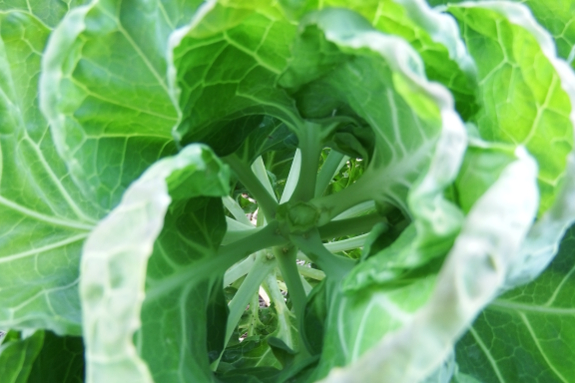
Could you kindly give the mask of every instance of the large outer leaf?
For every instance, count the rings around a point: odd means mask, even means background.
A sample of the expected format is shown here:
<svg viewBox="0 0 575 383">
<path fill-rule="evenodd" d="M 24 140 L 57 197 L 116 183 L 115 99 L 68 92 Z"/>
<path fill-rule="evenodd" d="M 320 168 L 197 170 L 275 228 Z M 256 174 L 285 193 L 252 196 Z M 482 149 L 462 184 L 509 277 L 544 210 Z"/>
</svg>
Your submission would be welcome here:
<svg viewBox="0 0 575 383">
<path fill-rule="evenodd" d="M 169 34 L 185 20 L 189 20 L 200 1 L 166 3 L 140 0 L 118 1 L 94 1 L 89 5 L 73 9 L 52 34 L 43 63 L 40 90 L 41 106 L 51 125 L 59 153 L 65 159 L 73 178 L 80 186 L 87 199 L 96 203 L 105 212 L 117 204 L 127 185 L 159 157 L 175 152 L 171 131 L 178 121 L 178 111 L 168 91 L 167 78 L 167 50 Z"/>
<path fill-rule="evenodd" d="M 354 1 L 342 0 L 327 0 L 320 2 L 320 7 L 343 7 L 356 11 L 370 21 L 373 26 L 382 32 L 399 36 L 407 40 L 410 44 L 422 57 L 428 79 L 440 82 L 449 88 L 454 96 L 457 108 L 464 118 L 476 112 L 475 90 L 476 84 L 474 65 L 465 48 L 453 19 L 438 12 L 432 11 L 424 0 L 358 0 Z"/>
<path fill-rule="evenodd" d="M 535 21 L 525 6 L 506 2 L 469 3 L 448 6 L 448 10 L 457 18 L 470 53 L 475 60 L 478 69 L 480 100 L 482 107 L 477 117 L 479 131 L 484 139 L 524 145 L 537 159 L 539 167 L 539 185 L 541 193 L 540 214 L 544 213 L 552 205 L 566 171 L 566 158 L 573 148 L 573 113 L 572 102 L 564 88 L 573 82 L 573 74 L 562 60 L 557 59 L 553 40 Z"/>
<path fill-rule="evenodd" d="M 177 100 L 183 114 L 176 133 L 183 142 L 198 141 L 205 142 L 212 146 L 218 154 L 231 154 L 241 143 L 242 139 L 260 124 L 261 115 L 269 115 L 282 119 L 294 129 L 301 123 L 291 99 L 276 85 L 279 75 L 286 66 L 290 53 L 290 44 L 295 34 L 296 26 L 289 22 L 278 5 L 267 0 L 249 1 L 207 1 L 190 24 L 173 35 L 170 43 L 173 62 L 171 85 L 173 98 Z"/>
<path fill-rule="evenodd" d="M 175 157 L 167 158 L 155 164 L 128 189 L 118 207 L 98 225 L 87 240 L 83 254 L 81 272 L 81 290 L 84 324 L 84 335 L 87 351 L 87 382 L 152 382 L 152 374 L 160 381 L 212 380 L 206 350 L 206 306 L 213 287 L 218 280 L 217 268 L 209 268 L 195 278 L 185 273 L 199 260 L 212 256 L 226 229 L 221 204 L 218 210 L 205 201 L 203 206 L 191 198 L 202 195 L 220 196 L 228 193 L 227 171 L 207 148 L 195 144 L 186 148 Z M 148 298 L 143 307 L 145 283 L 148 285 Z M 136 337 L 140 357 L 133 342 L 134 333 L 140 329 Z M 148 260 L 153 253 L 152 259 L 146 279 Z M 176 206 L 168 212 L 172 197 Z M 151 372 L 142 357 L 150 364 Z"/>
<path fill-rule="evenodd" d="M 96 213 L 72 182 L 68 171 L 56 152 L 48 127 L 38 108 L 37 82 L 40 70 L 41 55 L 50 30 L 33 16 L 24 12 L 14 11 L 0 14 L 0 218 L 0 328 L 47 328 L 59 333 L 80 334 L 80 304 L 77 291 L 79 258 L 81 245 L 95 221 Z"/>
<path fill-rule="evenodd" d="M 384 377 L 386 382 L 418 382 L 439 366 L 451 351 L 455 341 L 483 307 L 491 301 L 504 281 L 508 265 L 519 249 L 537 209 L 536 164 L 526 153 L 518 153 L 519 160 L 508 166 L 497 181 L 476 203 L 469 213 L 460 234 L 439 274 L 431 295 L 424 306 L 412 317 L 395 309 L 396 317 L 405 316 L 405 325 L 385 337 L 350 366 L 344 369 L 333 369 L 324 381 L 331 382 L 377 381 Z M 345 323 L 332 320 L 330 333 L 339 338 L 342 343 L 347 341 L 340 336 L 345 333 L 336 329 Z M 334 356 L 327 352 L 326 358 Z M 363 337 L 369 336 L 367 331 Z"/>
<path fill-rule="evenodd" d="M 536 0 L 510 0 L 512 1 L 524 4 L 529 7 L 538 22 L 550 32 L 555 42 L 559 56 L 567 60 L 574 69 L 575 67 L 575 4 L 570 0 L 558 0 L 554 1 Z M 463 0 L 427 0 L 432 5 L 437 5 L 451 3 L 459 3 Z"/>
<path fill-rule="evenodd" d="M 474 377 L 483 382 L 543 382 L 547 383 L 575 381 L 575 371 L 572 364 L 575 359 L 575 298 L 573 294 L 575 287 L 575 228 L 572 227 L 564 237 L 559 253 L 546 271 L 533 282 L 504 294 L 487 307 L 475 322 L 471 330 L 457 345 L 457 361 L 461 372 Z"/>
<path fill-rule="evenodd" d="M 575 2 L 568 0 L 545 1 L 541 0 L 514 0 L 519 1 L 528 6 L 539 23 L 545 27 L 554 38 L 557 49 L 558 55 L 568 61 L 573 69 L 575 66 Z"/>
</svg>

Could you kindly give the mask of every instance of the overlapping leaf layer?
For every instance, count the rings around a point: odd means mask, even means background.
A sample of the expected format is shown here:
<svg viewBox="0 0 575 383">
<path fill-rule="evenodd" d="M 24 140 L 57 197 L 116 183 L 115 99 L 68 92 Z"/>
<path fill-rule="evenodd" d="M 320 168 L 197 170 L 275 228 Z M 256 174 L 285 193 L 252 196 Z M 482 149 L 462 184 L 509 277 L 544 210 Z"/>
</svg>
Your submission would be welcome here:
<svg viewBox="0 0 575 383">
<path fill-rule="evenodd" d="M 517 1 L 367 0 L 194 1 L 164 0 L 22 1 L 0 0 L 0 331 L 0 377 L 8 382 L 330 382 L 572 382 L 575 378 L 569 361 L 575 359 L 572 228 L 575 217 L 575 3 L 569 0 L 550 3 L 537 0 Z"/>
</svg>

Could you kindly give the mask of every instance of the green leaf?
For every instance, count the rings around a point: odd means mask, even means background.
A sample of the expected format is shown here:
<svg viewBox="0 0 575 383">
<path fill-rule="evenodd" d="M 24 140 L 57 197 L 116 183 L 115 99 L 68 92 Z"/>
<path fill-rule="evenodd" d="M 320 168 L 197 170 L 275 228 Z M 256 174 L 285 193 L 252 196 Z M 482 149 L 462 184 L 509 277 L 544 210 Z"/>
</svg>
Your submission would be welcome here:
<svg viewBox="0 0 575 383">
<path fill-rule="evenodd" d="M 98 225 L 87 240 L 83 254 L 81 270 L 81 290 L 84 324 L 84 335 L 87 351 L 87 380 L 96 382 L 103 379 L 109 382 L 152 382 L 152 375 L 159 381 L 169 381 L 177 377 L 211 380 L 207 354 L 206 325 L 206 311 L 211 291 L 219 285 L 221 290 L 221 279 L 226 262 L 218 267 L 206 266 L 203 273 L 193 267 L 201 260 L 213 261 L 216 249 L 225 232 L 225 223 L 220 199 L 193 198 L 199 196 L 222 196 L 228 193 L 227 170 L 208 148 L 191 144 L 176 156 L 159 161 L 144 173 L 126 192 L 119 206 Z M 168 182 L 175 171 L 180 171 L 179 177 L 190 177 L 205 181 L 204 187 L 188 190 L 187 195 L 179 194 L 170 208 L 170 194 L 180 185 Z M 136 352 L 135 340 L 140 357 Z"/>
<path fill-rule="evenodd" d="M 473 62 L 468 54 L 452 19 L 430 9 L 424 1 L 410 0 L 357 0 L 353 1 L 343 0 L 328 0 L 320 2 L 322 7 L 345 7 L 361 14 L 377 29 L 385 33 L 399 36 L 405 39 L 421 56 L 423 60 L 427 77 L 431 80 L 440 82 L 449 88 L 455 98 L 457 109 L 464 118 L 473 115 L 477 109 L 475 97 L 476 80 Z"/>
<path fill-rule="evenodd" d="M 93 1 L 89 5 L 72 10 L 52 34 L 44 57 L 39 89 L 42 110 L 50 123 L 59 154 L 64 158 L 74 180 L 81 188 L 87 199 L 97 204 L 103 214 L 117 204 L 128 185 L 158 158 L 174 153 L 176 149 L 171 132 L 178 121 L 179 112 L 170 95 L 167 76 L 168 65 L 167 61 L 169 33 L 181 24 L 181 18 L 187 21 L 201 2 L 197 1 L 172 3 L 165 8 L 159 0 L 128 3 L 120 1 Z"/>
<path fill-rule="evenodd" d="M 559 56 L 567 60 L 574 69 L 575 67 L 575 6 L 573 2 L 569 0 L 548 1 L 540 0 L 510 0 L 526 5 L 540 24 L 551 34 L 555 42 Z M 452 3 L 459 3 L 466 0 L 427 0 L 432 5 L 436 5 Z"/>
<path fill-rule="evenodd" d="M 423 279 L 407 280 L 404 285 L 367 292 L 374 295 L 373 300 L 358 293 L 340 298 L 341 302 L 349 302 L 350 306 L 333 305 L 329 315 L 327 332 L 333 340 L 326 342 L 316 379 L 332 371 L 322 382 L 336 382 L 375 381 L 381 376 L 392 382 L 416 382 L 425 378 L 440 366 L 452 350 L 454 343 L 483 307 L 490 302 L 504 282 L 507 270 L 529 230 L 537 209 L 536 162 L 524 152 L 517 152 L 518 160 L 507 166 L 497 181 L 479 199 L 468 214 L 458 237 L 437 277 L 429 280 L 429 286 L 422 285 Z M 343 356 L 356 358 L 355 363 L 337 372 L 333 367 L 344 364 Z M 413 287 L 414 294 L 390 299 L 398 290 L 401 286 L 407 292 Z M 387 312 L 386 319 L 393 318 L 393 323 L 382 325 L 377 331 L 375 323 L 381 323 L 382 311 Z M 366 303 L 358 306 L 356 311 L 351 308 L 364 298 Z M 367 349 L 364 353 L 351 351 L 358 350 L 358 346 Z M 354 316 L 356 325 L 346 326 Z M 421 298 L 423 292 L 428 292 L 429 299 Z"/>
<path fill-rule="evenodd" d="M 44 332 L 39 330 L 25 336 L 21 336 L 17 333 L 7 333 L 6 338 L 0 346 L 0 373 L 3 383 L 25 383 L 29 381 L 28 379 L 33 362 L 40 352 L 44 338 Z"/>
<path fill-rule="evenodd" d="M 40 328 L 49 329 L 57 333 L 79 335 L 81 331 L 80 303 L 77 290 L 79 259 L 82 243 L 94 225 L 97 214 L 91 202 L 87 201 L 70 178 L 70 173 L 56 151 L 46 122 L 38 108 L 38 94 L 36 86 L 40 72 L 40 62 L 50 30 L 26 11 L 0 12 L 0 218 L 0 278 L 0 328 L 7 329 Z"/>
<path fill-rule="evenodd" d="M 34 362 L 27 382 L 50 382 L 73 383 L 84 383 L 84 349 L 81 337 L 60 337 L 50 332 L 45 332 L 42 348 Z"/>
<path fill-rule="evenodd" d="M 572 292 L 575 287 L 575 226 L 567 231 L 562 243 L 559 252 L 547 270 L 534 281 L 529 284 L 508 292 L 498 298 L 487 307 L 478 318 L 471 329 L 457 344 L 457 360 L 460 371 L 483 382 L 572 382 L 575 378 L 572 362 L 575 358 L 575 308 L 575 301 Z"/>
<path fill-rule="evenodd" d="M 395 285 L 390 288 L 363 288 L 360 292 L 347 293 L 336 287 L 328 287 L 330 291 L 329 312 L 325 326 L 325 331 L 322 356 L 314 378 L 318 379 L 326 375 L 335 367 L 340 366 L 353 365 L 359 361 L 361 356 L 379 343 L 384 335 L 399 329 L 408 323 L 416 311 L 427 301 L 436 281 L 436 275 L 431 275 L 426 278 L 422 278 L 402 285 Z"/>
<path fill-rule="evenodd" d="M 400 39 L 385 35 L 373 29 L 366 20 L 351 12 L 341 9 L 326 9 L 308 16 L 300 42 L 296 43 L 296 56 L 301 58 L 290 67 L 283 80 L 298 91 L 296 95 L 303 104 L 307 97 L 318 97 L 317 89 L 321 89 L 344 104 L 349 104 L 355 113 L 370 124 L 375 134 L 375 147 L 373 157 L 363 175 L 356 183 L 340 192 L 312 201 L 322 212 L 321 223 L 326 216 L 332 217 L 356 204 L 372 199 L 380 204 L 398 206 L 413 220 L 416 234 L 405 252 L 419 259 L 418 264 L 423 264 L 433 257 L 447 253 L 460 227 L 463 217 L 458 208 L 443 198 L 443 191 L 455 178 L 461 162 L 465 145 L 465 130 L 453 107 L 453 100 L 444 87 L 431 83 L 425 78 L 421 60 L 415 51 Z M 372 267 L 367 263 L 358 267 L 354 273 L 373 272 Z M 442 250 L 426 251 L 432 247 Z"/>
<path fill-rule="evenodd" d="M 143 304 L 141 315 L 142 327 L 135 336 L 135 342 L 142 358 L 148 365 L 156 382 L 169 381 L 212 380 L 209 363 L 219 355 L 224 344 L 227 315 L 221 315 L 221 311 L 227 311 L 227 307 L 222 307 L 221 296 L 223 270 L 230 262 L 215 255 L 225 231 L 225 223 L 220 199 L 212 198 L 194 198 L 185 202 L 173 204 L 166 216 L 163 229 L 154 246 L 154 251 L 149 261 L 146 279 L 146 299 Z M 209 266 L 202 267 L 201 261 L 208 262 Z"/>
<path fill-rule="evenodd" d="M 292 101 L 283 90 L 276 86 L 278 77 L 285 67 L 290 56 L 290 44 L 296 30 L 295 26 L 286 19 L 280 6 L 263 0 L 248 2 L 234 0 L 225 2 L 207 2 L 192 23 L 175 34 L 170 43 L 173 62 L 171 84 L 172 97 L 176 99 L 183 113 L 175 134 L 183 143 L 194 142 L 206 142 L 220 155 L 226 155 L 235 151 L 243 139 L 260 124 L 262 114 L 283 120 L 292 128 L 298 126 L 300 121 Z"/>
<path fill-rule="evenodd" d="M 553 205 L 532 227 L 523 245 L 519 257 L 515 260 L 507 277 L 505 289 L 509 289 L 532 281 L 546 268 L 553 259 L 558 250 L 559 244 L 565 232 L 575 221 L 575 153 L 571 152 L 568 158 L 567 170 L 563 185 Z"/>
<path fill-rule="evenodd" d="M 454 184 L 454 190 L 456 202 L 462 209 L 467 214 L 475 203 L 489 188 L 497 179 L 505 168 L 507 166 L 516 159 L 514 147 L 510 145 L 488 143 L 477 139 L 471 139 L 464 158 L 461 169 Z"/>
<path fill-rule="evenodd" d="M 409 225 L 392 244 L 381 251 L 373 255 L 360 265 L 352 270 L 344 282 L 343 289 L 345 292 L 356 291 L 371 287 L 374 285 L 382 285 L 404 277 L 411 270 L 426 264 L 433 259 L 445 255 L 449 248 L 443 243 L 438 246 L 426 246 L 418 252 L 414 252 L 411 244 L 418 240 L 415 225 Z M 426 289 L 423 287 L 417 287 L 422 289 Z M 421 299 L 425 298 L 424 294 Z"/>
<path fill-rule="evenodd" d="M 237 368 L 250 368 L 262 366 L 280 369 L 281 365 L 274 355 L 270 347 L 267 342 L 267 340 L 257 336 L 245 338 L 242 342 L 227 348 L 223 355 L 221 362 L 229 364 Z"/>
<path fill-rule="evenodd" d="M 458 20 L 470 53 L 475 60 L 478 69 L 480 100 L 482 107 L 476 118 L 481 136 L 486 140 L 526 146 L 530 153 L 537 159 L 539 167 L 538 183 L 541 193 L 539 216 L 550 208 L 565 176 L 567 155 L 573 150 L 573 130 L 575 118 L 571 117 L 575 95 L 572 90 L 575 79 L 572 71 L 562 61 L 557 59 L 552 38 L 534 20 L 525 6 L 509 3 L 466 3 L 461 5 L 452 5 L 447 8 Z"/>
<path fill-rule="evenodd" d="M 293 134 L 286 125 L 279 120 L 269 117 L 263 117 L 261 122 L 245 139 L 236 152 L 239 158 L 241 158 L 247 163 L 252 164 L 257 157 L 273 150 L 275 156 L 281 151 L 293 152 L 295 148 L 290 144 Z"/>
<path fill-rule="evenodd" d="M 64 1 L 50 0 L 2 0 L 0 3 L 0 11 L 20 11 L 27 12 L 34 16 L 48 27 L 53 29 L 60 22 L 67 12 L 76 7 L 88 3 L 88 0 L 68 0 Z"/>
<path fill-rule="evenodd" d="M 456 370 L 457 370 L 457 366 L 454 353 L 452 352 L 449 356 L 439 368 L 431 374 L 425 379 L 420 382 L 422 383 L 452 383 L 452 379 Z"/>
<path fill-rule="evenodd" d="M 304 330 L 303 338 L 307 348 L 313 355 L 320 354 L 323 348 L 325 333 L 325 325 L 324 320 L 327 316 L 329 304 L 328 298 L 331 294 L 326 290 L 332 285 L 324 279 L 312 290 L 308 296 L 308 300 L 306 304 L 304 319 L 303 318 Z"/>
<path fill-rule="evenodd" d="M 540 0 L 526 0 L 521 2 L 529 7 L 534 16 L 541 25 L 552 35 L 556 45 L 558 55 L 566 60 L 575 69 L 575 3 L 567 0 L 549 2 Z"/>
</svg>

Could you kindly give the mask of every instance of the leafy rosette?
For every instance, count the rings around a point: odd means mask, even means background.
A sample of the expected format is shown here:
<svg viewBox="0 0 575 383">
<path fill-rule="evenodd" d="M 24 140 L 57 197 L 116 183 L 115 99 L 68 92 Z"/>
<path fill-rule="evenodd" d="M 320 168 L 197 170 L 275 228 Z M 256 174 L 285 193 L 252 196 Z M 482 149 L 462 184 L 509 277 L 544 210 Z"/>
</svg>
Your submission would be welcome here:
<svg viewBox="0 0 575 383">
<path fill-rule="evenodd" d="M 574 381 L 574 326 L 572 225 L 575 220 L 575 72 L 575 6 L 569 2 L 515 1 L 371 0 L 296 0 L 122 1 L 118 0 L 1 2 L 0 8 L 0 374 L 6 381 L 119 382 L 443 382 Z"/>
</svg>

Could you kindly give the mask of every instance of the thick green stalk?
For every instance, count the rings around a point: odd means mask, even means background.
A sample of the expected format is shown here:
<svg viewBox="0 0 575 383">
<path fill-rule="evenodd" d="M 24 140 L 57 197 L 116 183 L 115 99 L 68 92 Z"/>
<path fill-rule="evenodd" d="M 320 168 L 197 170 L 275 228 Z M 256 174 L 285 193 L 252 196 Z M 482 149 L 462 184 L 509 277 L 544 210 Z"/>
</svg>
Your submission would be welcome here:
<svg viewBox="0 0 575 383">
<path fill-rule="evenodd" d="M 280 199 L 280 204 L 282 204 L 289 201 L 293 194 L 297 186 L 298 181 L 300 177 L 302 158 L 301 154 L 301 150 L 298 148 L 295 152 L 288 176 L 286 180 L 284 189 Z"/>
<path fill-rule="evenodd" d="M 295 245 L 299 247 L 302 252 L 304 252 L 311 261 L 316 264 L 325 272 L 327 276 L 336 279 L 341 279 L 348 274 L 355 264 L 354 260 L 337 255 L 334 254 L 327 250 L 323 244 L 318 229 L 309 232 L 304 235 L 293 235 L 290 238 Z"/>
<path fill-rule="evenodd" d="M 322 128 L 320 125 L 310 122 L 306 122 L 303 127 L 298 131 L 299 147 L 301 151 L 301 168 L 297 185 L 290 201 L 308 201 L 314 197 L 317 175 L 319 164 L 319 158 L 323 145 L 323 139 Z"/>
<path fill-rule="evenodd" d="M 334 150 L 331 150 L 328 155 L 324 163 L 321 168 L 317 178 L 315 192 L 313 197 L 320 197 L 325 191 L 334 177 L 341 168 L 345 162 L 349 157 L 345 156 L 345 155 Z"/>
<path fill-rule="evenodd" d="M 311 267 L 298 265 L 297 267 L 300 274 L 303 276 L 319 281 L 325 279 L 325 273 L 322 271 L 318 269 L 312 268 Z"/>
<path fill-rule="evenodd" d="M 272 196 L 264 185 L 254 173 L 249 165 L 235 154 L 223 158 L 223 161 L 228 164 L 240 181 L 249 192 L 253 198 L 257 201 L 258 205 L 264 214 L 268 222 L 272 221 L 275 217 L 278 204 L 274 196 Z"/>
<path fill-rule="evenodd" d="M 296 317 L 300 320 L 302 319 L 305 311 L 305 305 L 307 300 L 307 296 L 302 284 L 296 262 L 297 248 L 293 247 L 287 247 L 277 246 L 279 247 L 274 247 L 273 252 L 277 261 L 283 278 L 287 286 Z"/>
<path fill-rule="evenodd" d="M 229 312 L 226 330 L 226 345 L 246 308 L 253 296 L 253 295 L 257 293 L 261 284 L 266 277 L 273 269 L 276 263 L 273 259 L 269 259 L 265 250 L 258 252 L 256 260 L 247 276 L 241 285 L 234 297 L 229 304 Z"/>
<path fill-rule="evenodd" d="M 370 233 L 367 233 L 354 237 L 342 240 L 335 241 L 323 244 L 330 252 L 338 253 L 336 252 L 346 251 L 358 248 L 364 245 L 365 241 L 369 234 Z"/>
<path fill-rule="evenodd" d="M 347 210 L 361 203 L 372 200 L 378 195 L 379 188 L 375 187 L 372 180 L 363 177 L 348 187 L 336 193 L 314 199 L 309 201 L 320 210 L 320 214 L 319 226 L 325 225 L 335 217 Z"/>
<path fill-rule="evenodd" d="M 384 217 L 378 213 L 373 213 L 367 215 L 341 220 L 337 220 L 330 222 L 325 225 L 320 227 L 319 230 L 320 237 L 324 239 L 330 239 L 350 235 L 362 234 L 368 232 L 378 223 L 385 221 Z"/>
<path fill-rule="evenodd" d="M 213 256 L 209 256 L 182 268 L 177 272 L 166 278 L 160 283 L 152 285 L 146 292 L 146 300 L 152 300 L 158 298 L 168 293 L 182 284 L 190 281 L 198 283 L 215 275 L 224 274 L 227 269 L 249 255 L 263 249 L 281 245 L 287 242 L 285 238 L 277 233 L 278 229 L 278 225 L 275 221 L 270 223 L 261 230 L 247 237 L 225 246 L 220 246 L 217 253 Z"/>
</svg>

